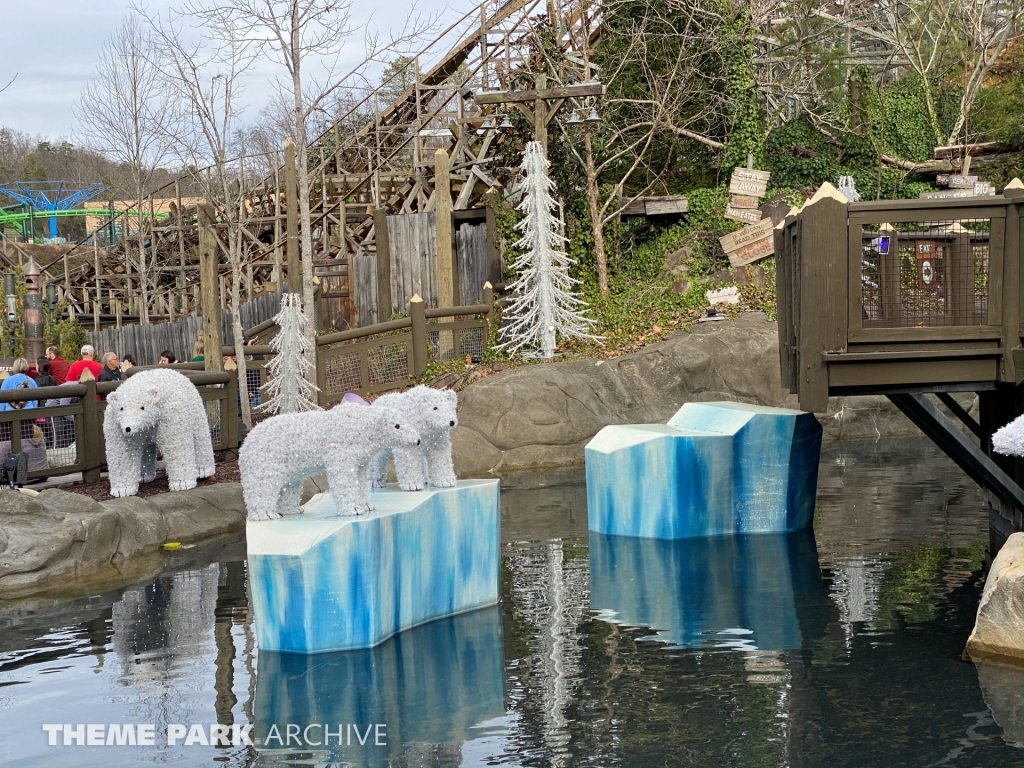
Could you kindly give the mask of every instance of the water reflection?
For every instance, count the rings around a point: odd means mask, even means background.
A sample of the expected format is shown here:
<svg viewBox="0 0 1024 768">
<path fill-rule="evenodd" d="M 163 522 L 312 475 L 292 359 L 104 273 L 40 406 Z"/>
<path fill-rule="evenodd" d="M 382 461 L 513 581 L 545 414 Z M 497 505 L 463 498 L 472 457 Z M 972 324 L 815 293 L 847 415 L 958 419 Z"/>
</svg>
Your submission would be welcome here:
<svg viewBox="0 0 1024 768">
<path fill-rule="evenodd" d="M 501 603 L 496 608 L 415 629 L 372 651 L 303 657 L 256 654 L 243 547 L 178 551 L 161 577 L 129 589 L 70 601 L 30 600 L 0 606 L 0 766 L 282 765 L 331 760 L 367 765 L 766 766 L 1020 766 L 1024 678 L 962 661 L 984 579 L 987 513 L 979 490 L 926 440 L 829 446 L 823 451 L 814 534 L 661 542 L 589 538 L 581 472 L 520 476 L 503 488 Z M 48 747 L 41 723 L 255 723 L 265 738 L 271 725 L 318 722 L 367 724 L 386 721 L 388 747 L 332 754 L 245 747 Z"/>
<path fill-rule="evenodd" d="M 373 649 L 309 655 L 260 651 L 255 701 L 254 741 L 265 765 L 279 758 L 293 759 L 295 752 L 313 752 L 313 760 L 362 765 L 382 765 L 404 754 L 403 745 L 430 745 L 430 752 L 442 765 L 459 764 L 459 744 L 484 734 L 481 724 L 505 714 L 503 641 L 500 609 L 492 607 L 429 623 L 401 633 Z M 324 727 L 310 729 L 306 744 L 302 735 L 310 724 L 329 726 L 332 734 L 343 731 L 342 746 L 334 735 L 328 748 L 312 742 L 324 742 Z M 370 724 L 382 724 L 383 745 L 377 744 L 378 729 L 366 730 Z M 295 737 L 288 743 L 289 724 Z"/>
<path fill-rule="evenodd" d="M 752 650 L 779 650 L 800 648 L 802 639 L 798 608 L 825 604 L 825 594 L 812 532 L 808 531 L 790 534 L 761 534 L 669 540 L 590 534 L 590 605 L 603 620 L 654 629 L 650 638 L 681 648 L 718 646 Z"/>
</svg>

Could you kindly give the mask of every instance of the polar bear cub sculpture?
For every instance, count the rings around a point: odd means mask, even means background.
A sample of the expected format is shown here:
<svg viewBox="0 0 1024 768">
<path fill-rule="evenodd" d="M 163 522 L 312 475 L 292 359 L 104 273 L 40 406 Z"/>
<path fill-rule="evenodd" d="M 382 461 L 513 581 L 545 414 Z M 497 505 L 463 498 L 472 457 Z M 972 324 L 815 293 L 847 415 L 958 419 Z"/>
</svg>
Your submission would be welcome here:
<svg viewBox="0 0 1024 768">
<path fill-rule="evenodd" d="M 422 490 L 426 484 L 436 487 L 453 487 L 457 483 L 453 465 L 450 432 L 457 424 L 457 393 L 451 390 L 439 390 L 423 386 L 417 386 L 405 392 L 383 395 L 374 402 L 371 408 L 390 408 L 408 419 L 421 438 L 420 445 L 396 447 L 391 451 L 383 451 L 375 457 L 370 469 L 374 487 L 383 487 L 385 483 L 385 466 L 388 454 L 393 453 L 399 484 L 402 489 L 408 491 Z"/>
<path fill-rule="evenodd" d="M 331 498 L 339 514 L 359 514 L 373 509 L 369 503 L 370 481 L 368 473 L 370 462 L 380 451 L 416 446 L 421 439 L 408 419 L 391 409 L 340 403 L 330 410 L 277 415 L 257 425 L 246 437 L 239 454 L 239 466 L 248 520 L 268 520 L 301 512 L 300 502 L 303 479 L 326 471 Z"/>
<path fill-rule="evenodd" d="M 157 452 L 162 453 L 171 491 L 196 488 L 198 478 L 209 477 L 215 473 L 214 452 L 205 406 L 199 392 L 186 376 L 171 369 L 142 371 L 127 379 L 107 399 L 103 427 L 111 495 L 117 497 L 137 495 L 140 482 L 151 482 L 155 477 Z"/>
</svg>

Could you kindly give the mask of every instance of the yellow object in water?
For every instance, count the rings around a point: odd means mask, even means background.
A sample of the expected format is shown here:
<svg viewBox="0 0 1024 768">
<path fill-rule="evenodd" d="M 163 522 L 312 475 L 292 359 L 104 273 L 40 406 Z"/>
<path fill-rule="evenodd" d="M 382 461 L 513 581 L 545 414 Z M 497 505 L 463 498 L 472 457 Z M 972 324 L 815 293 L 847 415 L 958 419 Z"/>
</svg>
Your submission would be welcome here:
<svg viewBox="0 0 1024 768">
<path fill-rule="evenodd" d="M 163 549 L 168 550 L 175 550 L 181 547 L 181 542 L 168 542 L 163 545 Z"/>
</svg>

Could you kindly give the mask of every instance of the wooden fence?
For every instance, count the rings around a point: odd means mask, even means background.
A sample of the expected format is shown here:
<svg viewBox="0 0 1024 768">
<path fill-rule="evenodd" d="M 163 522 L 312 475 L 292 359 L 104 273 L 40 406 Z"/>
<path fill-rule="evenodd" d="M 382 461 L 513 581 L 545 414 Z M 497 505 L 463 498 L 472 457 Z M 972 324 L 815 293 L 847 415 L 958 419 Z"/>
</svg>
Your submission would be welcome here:
<svg viewBox="0 0 1024 768">
<path fill-rule="evenodd" d="M 18 403 L 51 399 L 78 398 L 78 402 L 67 405 L 0 411 L 0 463 L 11 453 L 26 452 L 29 456 L 29 478 L 65 475 L 81 472 L 86 483 L 100 480 L 100 473 L 106 461 L 103 424 L 106 401 L 97 399 L 97 395 L 104 396 L 116 390 L 122 382 L 90 383 L 0 391 L 0 403 Z M 234 451 L 238 446 L 238 399 L 237 378 L 229 372 L 217 373 L 198 371 L 183 371 L 197 388 L 204 402 L 215 451 Z"/>
<path fill-rule="evenodd" d="M 188 315 L 174 322 L 146 325 L 129 325 L 89 333 L 90 341 L 100 356 L 107 351 L 113 351 L 122 357 L 126 354 L 132 354 L 138 365 L 157 365 L 162 351 L 170 350 L 179 361 L 189 361 L 193 356 L 193 347 L 203 326 L 202 316 Z M 242 305 L 240 311 L 243 329 L 258 326 L 276 316 L 280 307 L 280 292 L 266 294 Z M 221 316 L 221 337 L 224 344 L 232 345 L 234 341 L 229 310 L 223 309 Z"/>
<path fill-rule="evenodd" d="M 320 390 L 319 405 L 329 407 L 342 399 L 346 392 L 366 395 L 409 386 L 424 375 L 429 361 L 448 361 L 467 357 L 479 359 L 487 349 L 493 316 L 494 301 L 491 283 L 485 283 L 482 290 L 483 303 L 445 308 L 426 308 L 425 302 L 416 295 L 408 305 L 408 317 L 366 327 L 320 336 L 317 341 L 317 384 Z"/>
<path fill-rule="evenodd" d="M 347 392 L 366 395 L 410 386 L 425 375 L 428 364 L 465 358 L 480 359 L 488 348 L 495 301 L 490 283 L 482 285 L 482 303 L 446 308 L 428 308 L 418 296 L 408 303 L 408 318 L 317 337 L 317 382 L 320 389 L 319 404 L 326 408 L 338 403 Z M 27 452 L 30 457 L 30 477 L 57 476 L 81 472 L 86 483 L 98 480 L 105 461 L 103 422 L 106 401 L 96 399 L 116 390 L 121 382 L 90 383 L 0 391 L 0 404 L 77 397 L 77 402 L 68 405 L 0 411 L 0 464 L 9 453 Z M 186 375 L 198 389 L 204 401 L 215 450 L 235 451 L 239 444 L 239 392 L 236 371 L 206 372 L 203 363 L 178 363 L 170 367 Z M 275 352 L 266 344 L 278 329 L 271 318 L 244 331 L 257 342 L 246 349 L 256 358 L 246 362 L 250 390 L 259 391 L 267 381 L 266 362 Z M 139 365 L 126 372 L 129 377 L 154 366 Z M 225 345 L 221 353 L 233 353 L 233 347 Z"/>
</svg>

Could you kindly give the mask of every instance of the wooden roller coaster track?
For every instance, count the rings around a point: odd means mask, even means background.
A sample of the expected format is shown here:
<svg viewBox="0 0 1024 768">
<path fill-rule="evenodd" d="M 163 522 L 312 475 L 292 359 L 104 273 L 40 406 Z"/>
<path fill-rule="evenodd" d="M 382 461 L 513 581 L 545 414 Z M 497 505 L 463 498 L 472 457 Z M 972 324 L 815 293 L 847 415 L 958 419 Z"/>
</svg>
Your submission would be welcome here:
<svg viewBox="0 0 1024 768">
<path fill-rule="evenodd" d="M 515 171 L 501 160 L 511 141 L 509 134 L 485 128 L 504 107 L 469 96 L 541 88 L 561 88 L 592 79 L 586 57 L 598 34 L 601 10 L 595 0 L 486 0 L 439 34 L 411 60 L 405 81 L 415 83 L 382 106 L 382 93 L 395 93 L 390 82 L 369 91 L 308 145 L 308 156 L 315 273 L 320 281 L 320 325 L 343 329 L 355 323 L 352 257 L 376 255 L 375 215 L 429 212 L 435 205 L 433 153 L 440 148 L 449 154 L 451 207 L 456 210 L 478 207 L 489 190 L 507 191 Z M 102 249 L 94 235 L 114 228 L 106 221 L 79 246 L 42 265 L 43 279 L 56 283 L 69 311 L 88 327 L 129 315 L 168 320 L 200 309 L 197 207 L 183 200 L 177 183 L 153 193 L 140 212 L 131 209 L 116 216 L 136 229 L 127 248 L 124 236 Z M 243 207 L 243 301 L 283 284 L 286 272 L 289 231 L 297 239 L 297 225 L 289 226 L 288 201 L 297 194 L 279 156 L 261 183 L 252 188 Z M 220 237 L 219 289 L 224 307 L 229 283 L 225 238 Z M 171 198 L 169 217 L 149 217 L 154 198 Z M 140 279 L 148 281 L 150 307 L 140 307 Z M 147 255 L 146 275 L 141 275 L 137 255 L 141 244 Z"/>
</svg>

